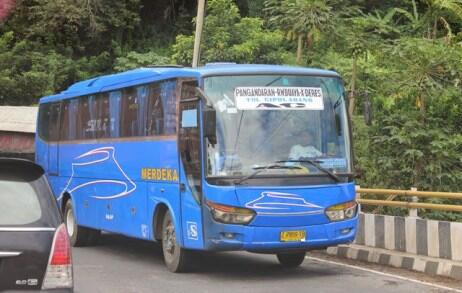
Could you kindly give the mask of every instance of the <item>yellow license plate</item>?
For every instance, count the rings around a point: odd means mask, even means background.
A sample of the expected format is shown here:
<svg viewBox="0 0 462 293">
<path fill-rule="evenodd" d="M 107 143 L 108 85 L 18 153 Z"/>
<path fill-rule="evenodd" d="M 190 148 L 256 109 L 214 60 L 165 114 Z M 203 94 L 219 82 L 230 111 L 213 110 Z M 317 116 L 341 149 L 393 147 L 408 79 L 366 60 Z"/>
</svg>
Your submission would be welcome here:
<svg viewBox="0 0 462 293">
<path fill-rule="evenodd" d="M 285 242 L 301 242 L 306 240 L 306 231 L 302 230 L 298 230 L 300 231 L 284 231 L 280 233 L 280 241 Z"/>
</svg>

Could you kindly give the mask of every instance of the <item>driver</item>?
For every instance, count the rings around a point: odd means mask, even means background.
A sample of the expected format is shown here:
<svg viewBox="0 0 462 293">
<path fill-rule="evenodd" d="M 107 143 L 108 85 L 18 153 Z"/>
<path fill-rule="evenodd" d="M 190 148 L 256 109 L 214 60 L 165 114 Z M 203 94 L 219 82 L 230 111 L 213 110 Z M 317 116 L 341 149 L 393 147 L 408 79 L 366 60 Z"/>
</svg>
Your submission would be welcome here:
<svg viewBox="0 0 462 293">
<path fill-rule="evenodd" d="M 298 138 L 299 144 L 293 145 L 290 150 L 289 159 L 292 160 L 299 160 L 302 158 L 309 158 L 318 157 L 322 156 L 322 152 L 317 149 L 313 145 L 313 140 L 314 136 L 311 130 L 303 130 L 299 133 Z"/>
</svg>

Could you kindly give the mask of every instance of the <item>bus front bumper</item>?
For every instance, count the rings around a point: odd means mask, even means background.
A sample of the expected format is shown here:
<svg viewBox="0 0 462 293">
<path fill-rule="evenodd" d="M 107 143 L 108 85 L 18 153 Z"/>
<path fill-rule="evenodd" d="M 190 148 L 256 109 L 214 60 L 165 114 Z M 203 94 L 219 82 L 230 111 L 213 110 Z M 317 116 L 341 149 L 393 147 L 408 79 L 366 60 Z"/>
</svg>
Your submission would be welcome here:
<svg viewBox="0 0 462 293">
<path fill-rule="evenodd" d="M 348 220 L 319 225 L 307 226 L 285 227 L 261 227 L 223 224 L 214 222 L 209 225 L 205 245 L 206 250 L 220 251 L 243 250 L 265 253 L 275 253 L 284 251 L 299 250 L 311 250 L 320 249 L 341 244 L 351 243 L 355 238 L 358 216 Z M 304 241 L 290 242 L 281 242 L 281 232 L 288 231 L 302 231 L 306 231 L 306 238 Z"/>
</svg>

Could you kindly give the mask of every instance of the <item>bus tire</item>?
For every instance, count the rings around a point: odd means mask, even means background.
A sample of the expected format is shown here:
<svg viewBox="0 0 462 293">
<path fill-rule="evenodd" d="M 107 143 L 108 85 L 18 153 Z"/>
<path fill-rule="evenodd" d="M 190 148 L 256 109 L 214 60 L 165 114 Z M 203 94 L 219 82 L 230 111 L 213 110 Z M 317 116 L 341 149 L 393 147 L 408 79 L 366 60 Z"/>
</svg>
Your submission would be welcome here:
<svg viewBox="0 0 462 293">
<path fill-rule="evenodd" d="M 79 247 L 88 245 L 90 234 L 90 229 L 77 225 L 75 217 L 75 212 L 72 204 L 72 200 L 69 200 L 66 202 L 64 214 L 64 219 L 70 240 L 72 246 Z"/>
<path fill-rule="evenodd" d="M 189 267 L 189 260 L 190 252 L 181 247 L 177 241 L 176 236 L 176 228 L 173 221 L 170 211 L 166 211 L 163 219 L 162 230 L 162 248 L 164 259 L 165 264 L 170 271 L 176 273 L 186 272 Z"/>
<path fill-rule="evenodd" d="M 279 262 L 283 267 L 288 268 L 294 268 L 300 266 L 303 262 L 305 258 L 306 252 L 297 252 L 293 253 L 279 253 L 277 254 L 277 258 Z"/>
</svg>

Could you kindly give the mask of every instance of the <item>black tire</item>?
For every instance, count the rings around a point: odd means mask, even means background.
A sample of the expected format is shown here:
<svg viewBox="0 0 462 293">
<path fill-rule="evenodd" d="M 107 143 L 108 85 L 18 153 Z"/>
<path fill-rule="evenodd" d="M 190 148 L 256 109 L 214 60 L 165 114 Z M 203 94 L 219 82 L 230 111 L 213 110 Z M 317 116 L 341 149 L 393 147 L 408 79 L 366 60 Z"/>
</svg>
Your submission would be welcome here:
<svg viewBox="0 0 462 293">
<path fill-rule="evenodd" d="M 92 245 L 96 243 L 99 239 L 100 231 L 84 227 L 77 225 L 75 218 L 75 214 L 71 199 L 66 202 L 64 213 L 64 219 L 69 236 L 70 240 L 72 246 L 77 247 Z"/>
<path fill-rule="evenodd" d="M 170 211 L 167 211 L 164 216 L 162 227 L 162 248 L 164 259 L 165 264 L 170 271 L 176 273 L 186 272 L 189 268 L 190 262 L 190 252 L 181 247 L 176 240 L 176 228 L 173 221 Z"/>
<path fill-rule="evenodd" d="M 297 252 L 293 253 L 281 253 L 277 254 L 277 258 L 279 262 L 283 267 L 288 268 L 294 268 L 300 266 L 303 262 L 305 258 L 306 252 Z"/>
</svg>

